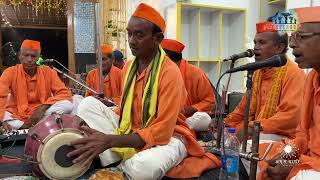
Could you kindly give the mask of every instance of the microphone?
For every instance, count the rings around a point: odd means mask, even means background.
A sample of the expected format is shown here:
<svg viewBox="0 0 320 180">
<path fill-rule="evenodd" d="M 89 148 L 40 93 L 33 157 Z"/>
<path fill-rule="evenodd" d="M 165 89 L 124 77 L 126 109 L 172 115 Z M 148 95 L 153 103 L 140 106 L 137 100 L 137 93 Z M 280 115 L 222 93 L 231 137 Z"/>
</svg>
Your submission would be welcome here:
<svg viewBox="0 0 320 180">
<path fill-rule="evenodd" d="M 1 49 L 7 47 L 5 46 L 9 46 L 11 49 L 13 46 L 12 42 L 8 42 L 4 44 L 1 48 Z"/>
<path fill-rule="evenodd" d="M 43 58 L 39 57 L 37 61 L 34 63 L 39 66 L 43 65 L 47 63 L 52 63 L 56 61 L 55 59 L 46 59 L 44 60 Z"/>
<path fill-rule="evenodd" d="M 284 53 L 279 55 L 275 55 L 268 59 L 252 63 L 250 63 L 234 68 L 227 70 L 226 73 L 232 73 L 240 71 L 252 71 L 258 69 L 260 69 L 266 67 L 279 67 L 284 65 L 287 63 L 287 59 Z"/>
<path fill-rule="evenodd" d="M 14 49 L 13 43 L 12 42 L 8 42 L 4 44 L 0 49 L 6 48 L 8 45 L 9 55 L 10 56 L 16 57 L 17 55 L 17 54 Z"/>
<path fill-rule="evenodd" d="M 232 60 L 232 61 L 242 58 L 247 57 L 251 57 L 255 54 L 254 53 L 253 49 L 248 49 L 244 52 L 232 55 L 229 57 L 225 59 L 222 60 L 224 61 L 228 61 Z"/>
<path fill-rule="evenodd" d="M 9 55 L 10 56 L 16 57 L 17 55 L 17 54 L 11 46 L 10 50 Z"/>
</svg>

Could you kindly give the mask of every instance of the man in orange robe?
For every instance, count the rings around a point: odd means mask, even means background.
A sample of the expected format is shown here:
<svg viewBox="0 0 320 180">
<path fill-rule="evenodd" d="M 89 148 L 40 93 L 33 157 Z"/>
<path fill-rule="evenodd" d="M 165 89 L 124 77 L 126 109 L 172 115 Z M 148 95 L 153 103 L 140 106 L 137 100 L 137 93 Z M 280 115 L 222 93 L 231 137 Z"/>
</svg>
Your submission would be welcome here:
<svg viewBox="0 0 320 180">
<path fill-rule="evenodd" d="M 300 24 L 297 32 L 292 33 L 290 40 L 290 47 L 293 48 L 293 54 L 296 58 L 295 60 L 300 68 L 312 68 L 312 71 L 308 74 L 303 102 L 302 112 L 300 122 L 297 128 L 295 139 L 291 140 L 286 139 L 284 142 L 286 149 L 279 149 L 278 153 L 272 160 L 268 161 L 268 166 L 260 175 L 260 179 L 319 179 L 320 175 L 320 129 L 319 125 L 320 121 L 320 90 L 319 86 L 320 60 L 319 62 L 320 54 L 320 6 L 315 7 L 310 7 L 294 9 L 298 16 L 298 23 Z M 293 158 L 297 158 L 300 162 L 291 164 L 284 156 L 283 152 L 288 152 L 286 154 L 297 155 Z M 287 163 L 285 167 L 280 163 Z M 289 153 L 288 149 L 293 151 Z"/>
<path fill-rule="evenodd" d="M 164 176 L 183 178 L 196 177 L 200 176 L 202 172 L 209 169 L 218 167 L 220 163 L 216 157 L 209 153 L 205 153 L 203 148 L 199 146 L 195 138 L 183 120 L 184 116 L 178 116 L 185 102 L 186 93 L 180 73 L 178 68 L 170 59 L 165 56 L 165 53 L 159 45 L 163 38 L 163 34 L 165 30 L 165 21 L 158 12 L 148 5 L 141 3 L 131 17 L 127 26 L 128 40 L 132 53 L 135 57 L 125 65 L 123 73 L 125 72 L 123 97 L 119 111 L 120 118 L 100 102 L 94 98 L 90 97 L 85 98 L 79 105 L 78 116 L 85 120 L 90 127 L 95 126 L 96 130 L 84 127 L 83 128 L 90 136 L 70 143 L 73 145 L 78 145 L 76 150 L 70 153 L 69 156 L 76 156 L 75 163 L 84 161 L 83 164 L 90 164 L 94 157 L 100 154 L 100 158 L 107 151 L 109 157 L 113 157 L 112 160 L 120 159 L 114 156 L 120 156 L 124 159 L 121 165 L 122 170 L 126 173 L 133 179 L 160 179 Z M 110 160 L 109 162 L 104 161 L 103 165 L 114 163 Z M 96 123 L 107 123 L 103 126 L 94 124 Z"/>
<path fill-rule="evenodd" d="M 305 76 L 303 71 L 297 67 L 297 65 L 288 59 L 286 65 L 282 67 L 266 68 L 256 70 L 253 76 L 252 94 L 250 108 L 249 121 L 249 132 L 252 132 L 252 126 L 254 120 L 260 121 L 262 130 L 261 139 L 264 139 L 265 134 L 274 134 L 279 135 L 279 138 L 286 137 L 293 137 L 294 135 L 301 111 L 301 105 L 302 101 Z M 258 61 L 264 60 L 278 54 L 285 53 L 287 50 L 288 40 L 286 35 L 280 35 L 274 28 L 271 22 L 257 23 L 257 32 L 254 40 L 255 46 L 254 45 L 255 60 Z M 244 118 L 246 97 L 244 96 L 233 112 L 231 113 L 224 119 L 227 126 L 234 127 L 241 133 Z"/>
<path fill-rule="evenodd" d="M 262 152 L 266 149 L 266 144 L 274 141 L 278 141 L 286 137 L 293 137 L 295 134 L 295 130 L 298 124 L 301 111 L 301 106 L 303 98 L 303 91 L 305 79 L 305 75 L 303 71 L 297 67 L 295 63 L 288 59 L 286 65 L 281 67 L 265 68 L 255 71 L 253 75 L 252 92 L 249 116 L 249 124 L 248 135 L 252 136 L 252 127 L 255 120 L 260 121 L 261 125 L 260 140 L 260 151 Z M 287 34 L 280 35 L 271 22 L 263 22 L 256 25 L 257 32 L 254 41 L 255 45 L 254 46 L 255 60 L 258 61 L 264 60 L 278 54 L 286 53 L 288 44 Z M 243 124 L 245 112 L 246 100 L 246 96 L 244 96 L 234 111 L 227 116 L 224 120 L 227 127 L 235 127 L 238 133 L 239 140 L 242 140 L 243 136 Z M 249 162 L 243 159 L 242 161 L 248 172 L 249 166 Z M 248 140 L 247 150 L 251 151 L 252 140 Z"/>
<path fill-rule="evenodd" d="M 121 70 L 113 65 L 112 54 L 112 49 L 110 46 L 106 45 L 102 45 L 101 47 L 102 55 L 102 73 L 104 78 L 103 79 L 103 92 L 106 97 L 114 101 L 117 105 L 120 103 L 121 89 Z M 97 91 L 99 91 L 99 75 L 98 68 L 96 68 L 90 71 L 89 70 L 86 81 L 87 86 Z M 91 92 L 91 91 L 87 90 L 85 96 L 91 96 L 95 94 Z"/>
<path fill-rule="evenodd" d="M 196 112 L 205 112 L 209 113 L 212 111 L 215 104 L 215 99 L 213 90 L 207 77 L 203 71 L 199 68 L 193 65 L 188 63 L 185 59 L 182 58 L 182 52 L 185 46 L 180 42 L 170 39 L 165 39 L 161 42 L 161 46 L 165 51 L 169 58 L 177 64 L 180 70 L 183 80 L 185 86 L 187 91 L 187 99 L 185 103 L 184 108 L 183 114 L 187 117 L 191 116 Z"/>
<path fill-rule="evenodd" d="M 34 63 L 40 56 L 41 49 L 40 42 L 26 39 L 23 42 L 21 46 L 19 57 L 21 64 L 7 68 L 3 73 L 0 79 L 0 117 L 3 127 L 7 130 L 23 128 L 28 128 L 32 124 L 36 123 L 44 116 L 49 115 L 54 112 L 59 113 L 69 113 L 72 111 L 71 92 L 67 89 L 54 70 L 47 66 L 38 66 Z"/>
</svg>

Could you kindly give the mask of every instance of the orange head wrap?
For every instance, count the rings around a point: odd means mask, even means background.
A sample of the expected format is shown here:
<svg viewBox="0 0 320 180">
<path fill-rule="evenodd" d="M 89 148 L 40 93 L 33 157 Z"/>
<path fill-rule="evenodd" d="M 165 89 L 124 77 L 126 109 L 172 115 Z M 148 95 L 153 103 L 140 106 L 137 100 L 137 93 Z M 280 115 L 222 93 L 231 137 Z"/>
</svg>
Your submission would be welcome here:
<svg viewBox="0 0 320 180">
<path fill-rule="evenodd" d="M 297 8 L 293 10 L 296 12 L 298 18 L 298 22 L 299 24 L 304 23 L 316 22 L 320 22 L 320 6 L 314 6 L 316 7 L 311 7 Z"/>
<path fill-rule="evenodd" d="M 165 31 L 165 22 L 161 15 L 153 8 L 143 3 L 141 3 L 136 9 L 132 16 L 141 18 L 145 19 L 159 27 L 164 34 Z"/>
<path fill-rule="evenodd" d="M 41 42 L 32 40 L 26 39 L 22 42 L 21 47 L 21 48 L 30 49 L 38 51 L 41 51 L 41 48 L 40 43 Z"/>
<path fill-rule="evenodd" d="M 103 56 L 104 54 L 104 56 L 108 54 L 112 54 L 113 50 L 112 52 L 112 47 L 109 45 L 101 45 L 101 51 Z"/>
<path fill-rule="evenodd" d="M 256 26 L 256 31 L 257 33 L 268 32 L 277 32 L 277 31 L 273 23 L 271 22 L 259 22 L 261 23 L 257 23 Z"/>
<path fill-rule="evenodd" d="M 164 49 L 165 49 L 178 53 L 182 53 L 183 50 L 185 46 L 180 42 L 175 40 L 169 39 L 163 39 L 161 43 L 161 47 Z"/>
</svg>

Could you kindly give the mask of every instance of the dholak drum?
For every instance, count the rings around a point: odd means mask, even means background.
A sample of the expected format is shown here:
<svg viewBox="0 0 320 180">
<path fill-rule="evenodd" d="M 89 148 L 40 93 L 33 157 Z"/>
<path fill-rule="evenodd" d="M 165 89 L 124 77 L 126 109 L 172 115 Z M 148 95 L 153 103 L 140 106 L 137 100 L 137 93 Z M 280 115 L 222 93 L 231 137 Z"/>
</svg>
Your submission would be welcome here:
<svg viewBox="0 0 320 180">
<path fill-rule="evenodd" d="M 60 115 L 54 114 L 42 120 L 31 129 L 30 129 L 26 140 L 25 147 L 25 156 L 37 162 L 32 165 L 32 169 L 35 174 L 40 177 L 44 177 L 45 176 L 50 179 L 58 179 L 62 180 L 67 179 L 75 179 L 79 177 L 86 172 L 90 165 L 85 167 L 80 163 L 72 164 L 72 158 L 67 157 L 67 153 L 71 152 L 75 148 L 67 145 L 72 141 L 84 137 L 84 134 L 80 130 L 80 124 L 81 122 L 78 117 L 70 115 Z"/>
</svg>

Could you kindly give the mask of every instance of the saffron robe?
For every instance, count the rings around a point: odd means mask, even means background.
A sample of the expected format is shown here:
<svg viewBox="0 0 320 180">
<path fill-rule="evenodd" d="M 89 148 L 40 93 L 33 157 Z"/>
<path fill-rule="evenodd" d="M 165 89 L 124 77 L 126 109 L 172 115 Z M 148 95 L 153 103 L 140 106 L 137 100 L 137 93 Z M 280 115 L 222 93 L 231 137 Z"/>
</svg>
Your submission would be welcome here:
<svg viewBox="0 0 320 180">
<path fill-rule="evenodd" d="M 51 105 L 61 100 L 71 100 L 71 93 L 60 79 L 57 74 L 54 70 L 47 66 L 41 66 L 37 67 L 36 74 L 32 77 L 25 72 L 22 65 L 20 64 L 10 67 L 5 70 L 0 78 L 0 119 L 3 119 L 5 110 L 11 113 L 13 117 L 23 121 L 27 122 L 30 116 L 37 107 L 44 104 Z M 11 94 L 9 98 L 7 98 L 9 93 Z"/>
</svg>

